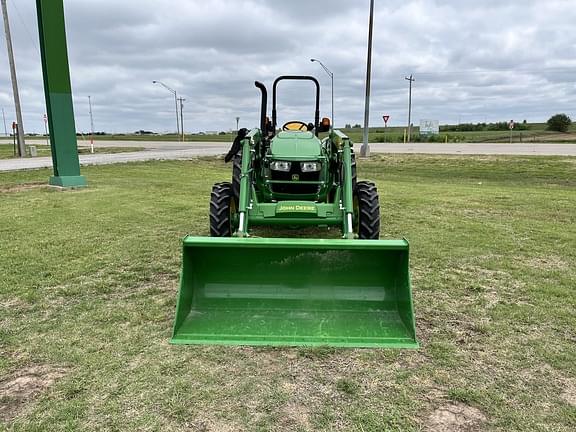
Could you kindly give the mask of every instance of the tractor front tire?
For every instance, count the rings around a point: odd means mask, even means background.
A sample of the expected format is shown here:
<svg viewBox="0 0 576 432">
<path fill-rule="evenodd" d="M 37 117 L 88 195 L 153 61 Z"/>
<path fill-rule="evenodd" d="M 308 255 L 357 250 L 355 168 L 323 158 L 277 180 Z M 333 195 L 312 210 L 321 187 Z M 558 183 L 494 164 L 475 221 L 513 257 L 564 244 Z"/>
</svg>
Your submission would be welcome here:
<svg viewBox="0 0 576 432">
<path fill-rule="evenodd" d="M 357 183 L 354 193 L 354 203 L 355 229 L 359 239 L 378 240 L 380 233 L 380 207 L 377 189 L 373 182 L 362 181 Z"/>
<path fill-rule="evenodd" d="M 232 184 L 227 182 L 215 184 L 212 189 L 210 207 L 210 232 L 212 237 L 231 237 L 234 231 L 233 222 L 233 217 L 236 212 L 236 202 L 234 197 Z"/>
</svg>

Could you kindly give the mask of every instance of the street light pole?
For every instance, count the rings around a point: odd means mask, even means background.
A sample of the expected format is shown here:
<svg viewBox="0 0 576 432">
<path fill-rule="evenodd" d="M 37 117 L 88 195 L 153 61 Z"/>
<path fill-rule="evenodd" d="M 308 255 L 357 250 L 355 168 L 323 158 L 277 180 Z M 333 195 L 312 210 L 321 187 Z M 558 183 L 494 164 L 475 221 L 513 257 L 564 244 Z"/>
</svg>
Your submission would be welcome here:
<svg viewBox="0 0 576 432">
<path fill-rule="evenodd" d="M 24 131 L 18 86 L 15 63 L 12 42 L 6 0 L 0 0 L 3 14 L 5 33 L 7 44 L 8 56 L 10 65 L 11 77 L 13 89 L 13 94 L 18 126 L 17 132 L 18 144 L 18 151 L 19 157 L 25 157 L 25 150 Z"/>
<path fill-rule="evenodd" d="M 405 77 L 405 79 L 409 81 L 409 100 L 408 121 L 408 143 L 412 142 L 411 141 L 411 136 L 412 126 L 411 117 L 412 97 L 412 84 L 415 80 L 412 74 L 411 73 L 410 77 Z"/>
<path fill-rule="evenodd" d="M 6 122 L 6 120 L 4 108 L 2 108 L 2 113 L 4 128 L 5 132 L 5 136 L 8 136 L 8 132 Z"/>
<path fill-rule="evenodd" d="M 366 86 L 365 109 L 364 127 L 363 144 L 361 148 L 361 157 L 370 157 L 369 136 L 369 118 L 370 104 L 371 82 L 372 51 L 374 11 L 374 0 L 370 0 L 370 7 L 369 29 L 368 42 L 368 48 L 367 67 Z"/>
<path fill-rule="evenodd" d="M 179 113 L 177 92 L 173 89 L 169 87 L 165 84 L 163 82 L 154 80 L 153 83 L 155 84 L 159 84 L 169 91 L 174 95 L 176 112 L 176 113 L 177 136 L 181 135 L 180 134 Z"/>
<path fill-rule="evenodd" d="M 332 116 L 331 127 L 331 131 L 333 131 L 335 125 L 334 112 L 334 76 L 333 72 L 329 69 L 319 60 L 315 59 L 311 59 L 311 62 L 316 62 L 320 64 L 321 66 L 329 76 L 331 79 L 331 104 Z"/>
<path fill-rule="evenodd" d="M 178 99 L 180 103 L 180 116 L 181 136 L 181 141 L 184 142 L 185 140 L 184 124 L 183 115 L 183 102 L 187 100 L 183 98 L 178 98 Z"/>
<path fill-rule="evenodd" d="M 93 155 L 94 151 L 94 131 L 93 114 L 91 100 L 91 96 L 88 96 L 89 104 L 90 123 L 91 125 L 91 139 L 90 137 L 91 145 L 91 152 Z"/>
</svg>

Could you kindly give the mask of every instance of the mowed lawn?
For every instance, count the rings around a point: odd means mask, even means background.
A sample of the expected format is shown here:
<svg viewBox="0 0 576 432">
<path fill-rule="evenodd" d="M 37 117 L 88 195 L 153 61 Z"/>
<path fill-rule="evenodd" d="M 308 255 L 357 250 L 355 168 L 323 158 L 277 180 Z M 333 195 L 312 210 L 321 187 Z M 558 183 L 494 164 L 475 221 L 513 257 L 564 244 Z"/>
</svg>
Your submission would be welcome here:
<svg viewBox="0 0 576 432">
<path fill-rule="evenodd" d="M 192 346 L 169 346 L 177 292 L 181 237 L 187 233 L 208 236 L 208 202 L 212 183 L 228 179 L 231 167 L 216 159 L 90 167 L 83 169 L 91 187 L 73 192 L 56 192 L 45 187 L 48 170 L 0 174 L 0 429 L 19 431 L 311 431 L 574 431 L 576 425 L 576 158 L 397 156 L 378 156 L 359 163 L 359 178 L 377 181 L 381 197 L 383 238 L 408 238 L 411 243 L 411 264 L 418 334 L 422 349 L 414 351 Z"/>
<path fill-rule="evenodd" d="M 96 147 L 93 153 L 105 153 L 107 154 L 120 153 L 141 151 L 145 148 L 135 147 L 130 148 L 128 147 L 110 147 L 100 148 Z M 16 158 L 13 145 L 3 144 L 0 143 L 0 159 L 7 159 Z M 30 145 L 37 146 L 37 157 L 51 157 L 51 149 L 46 145 L 39 145 L 32 141 Z M 82 147 L 79 150 L 79 154 L 90 154 L 90 148 Z M 27 153 L 27 157 L 29 157 Z"/>
</svg>

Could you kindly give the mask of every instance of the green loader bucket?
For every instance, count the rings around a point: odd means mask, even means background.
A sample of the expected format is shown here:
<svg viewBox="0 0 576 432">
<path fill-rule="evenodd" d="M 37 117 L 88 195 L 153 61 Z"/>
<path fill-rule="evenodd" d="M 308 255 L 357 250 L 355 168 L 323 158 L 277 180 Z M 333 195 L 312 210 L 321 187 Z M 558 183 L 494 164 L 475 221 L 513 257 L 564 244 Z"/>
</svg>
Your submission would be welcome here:
<svg viewBox="0 0 576 432">
<path fill-rule="evenodd" d="M 232 238 L 186 237 L 183 242 L 183 262 L 179 295 L 172 344 L 264 345 L 281 346 L 312 346 L 402 348 L 417 348 L 409 272 L 409 246 L 406 240 L 378 241 L 350 240 Z"/>
</svg>

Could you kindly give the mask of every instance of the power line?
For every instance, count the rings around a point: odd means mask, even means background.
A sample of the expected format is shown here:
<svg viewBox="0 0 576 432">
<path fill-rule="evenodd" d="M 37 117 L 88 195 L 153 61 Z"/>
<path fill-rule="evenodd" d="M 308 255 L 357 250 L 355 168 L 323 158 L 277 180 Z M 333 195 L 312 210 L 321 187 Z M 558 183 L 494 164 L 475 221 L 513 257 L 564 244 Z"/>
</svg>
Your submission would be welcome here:
<svg viewBox="0 0 576 432">
<path fill-rule="evenodd" d="M 544 67 L 535 69 L 529 68 L 494 68 L 488 69 L 450 70 L 428 71 L 430 72 L 422 71 L 417 71 L 419 76 L 431 76 L 454 75 L 487 74 L 516 73 L 514 74 L 523 73 L 541 74 L 544 72 L 550 74 L 554 74 L 573 73 L 576 69 L 576 64 L 572 67 L 568 66 L 562 67 Z"/>
<path fill-rule="evenodd" d="M 41 56 L 40 52 L 37 38 L 33 37 L 32 34 L 28 28 L 25 21 L 22 16 L 17 6 L 16 7 L 16 2 L 12 1 L 11 0 L 11 5 L 13 6 L 16 11 L 21 23 L 23 26 L 28 36 L 38 55 Z"/>
</svg>

